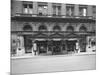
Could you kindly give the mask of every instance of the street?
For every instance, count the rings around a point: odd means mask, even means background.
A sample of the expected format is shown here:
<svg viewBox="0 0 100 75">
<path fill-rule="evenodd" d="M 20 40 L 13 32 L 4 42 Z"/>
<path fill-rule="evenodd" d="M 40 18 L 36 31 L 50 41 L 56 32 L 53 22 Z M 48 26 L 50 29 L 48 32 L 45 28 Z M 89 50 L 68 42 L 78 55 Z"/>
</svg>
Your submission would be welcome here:
<svg viewBox="0 0 100 75">
<path fill-rule="evenodd" d="M 96 55 L 94 54 L 90 54 L 92 55 L 72 55 L 74 56 L 70 55 L 71 56 L 64 55 L 56 56 L 58 55 L 52 56 L 43 56 L 35 57 L 27 58 L 15 59 L 11 59 L 11 73 L 15 74 L 16 72 L 16 74 L 19 73 L 21 74 L 26 73 L 35 73 L 50 72 L 56 72 L 61 71 L 59 72 L 64 71 L 72 71 L 87 70 L 95 70 L 96 68 Z"/>
</svg>

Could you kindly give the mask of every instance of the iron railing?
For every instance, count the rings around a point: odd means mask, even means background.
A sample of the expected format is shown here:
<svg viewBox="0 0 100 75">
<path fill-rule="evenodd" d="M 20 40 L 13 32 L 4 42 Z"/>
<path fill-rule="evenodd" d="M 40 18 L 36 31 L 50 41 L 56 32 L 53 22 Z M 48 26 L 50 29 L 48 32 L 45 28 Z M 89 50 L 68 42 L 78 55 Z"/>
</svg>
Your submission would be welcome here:
<svg viewBox="0 0 100 75">
<path fill-rule="evenodd" d="M 61 15 L 45 15 L 33 14 L 27 14 L 21 13 L 17 13 L 13 16 L 15 16 L 28 17 L 46 17 L 50 18 L 48 17 L 57 18 L 75 18 L 88 19 L 96 19 L 92 16 L 73 16 Z"/>
</svg>

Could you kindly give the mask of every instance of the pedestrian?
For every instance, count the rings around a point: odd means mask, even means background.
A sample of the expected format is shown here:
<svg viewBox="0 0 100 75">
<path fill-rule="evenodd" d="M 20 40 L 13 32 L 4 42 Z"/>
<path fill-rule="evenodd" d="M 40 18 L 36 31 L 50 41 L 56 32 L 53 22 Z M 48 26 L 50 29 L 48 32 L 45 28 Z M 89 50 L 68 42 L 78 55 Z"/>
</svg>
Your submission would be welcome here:
<svg viewBox="0 0 100 75">
<path fill-rule="evenodd" d="M 76 53 L 78 53 L 79 47 L 79 45 L 77 41 L 76 44 L 76 49 L 75 47 Z"/>
</svg>

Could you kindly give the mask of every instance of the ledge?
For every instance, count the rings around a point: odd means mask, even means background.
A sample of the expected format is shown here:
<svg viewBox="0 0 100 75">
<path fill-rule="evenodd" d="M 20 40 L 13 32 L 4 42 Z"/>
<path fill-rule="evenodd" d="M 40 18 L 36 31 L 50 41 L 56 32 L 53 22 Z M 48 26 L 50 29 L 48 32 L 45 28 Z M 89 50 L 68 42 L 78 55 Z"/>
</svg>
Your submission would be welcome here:
<svg viewBox="0 0 100 75">
<path fill-rule="evenodd" d="M 71 23 L 93 23 L 91 22 L 95 23 L 95 19 L 94 19 L 90 16 L 84 16 L 86 17 L 82 16 L 62 16 L 64 15 L 58 16 L 35 16 L 37 15 L 33 16 L 31 14 L 27 15 L 28 14 L 24 15 L 20 14 L 16 16 L 12 16 L 11 19 L 12 20 L 20 21 L 24 21 L 28 22 L 26 21 L 30 22 L 28 21 L 39 22 L 61 22 L 65 23 L 63 22 L 68 23 L 66 22 Z"/>
</svg>

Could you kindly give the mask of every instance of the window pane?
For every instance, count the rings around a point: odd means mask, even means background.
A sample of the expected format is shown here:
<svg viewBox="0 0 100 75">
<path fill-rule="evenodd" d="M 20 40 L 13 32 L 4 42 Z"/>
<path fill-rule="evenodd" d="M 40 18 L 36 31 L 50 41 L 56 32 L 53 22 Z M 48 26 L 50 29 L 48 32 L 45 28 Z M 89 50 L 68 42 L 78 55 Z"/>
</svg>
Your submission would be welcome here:
<svg viewBox="0 0 100 75">
<path fill-rule="evenodd" d="M 38 11 L 39 15 L 47 15 L 47 6 L 45 5 L 39 5 L 38 7 Z"/>
<path fill-rule="evenodd" d="M 31 8 L 32 10 L 33 6 L 32 4 L 31 4 L 29 4 L 29 8 Z"/>
<path fill-rule="evenodd" d="M 83 16 L 86 16 L 86 8 L 84 8 L 83 11 Z"/>
<path fill-rule="evenodd" d="M 96 6 L 93 6 L 93 14 L 96 14 Z"/>
<path fill-rule="evenodd" d="M 53 15 L 56 15 L 56 6 L 53 6 Z"/>
<path fill-rule="evenodd" d="M 23 7 L 26 8 L 27 8 L 27 4 L 23 4 Z"/>
<path fill-rule="evenodd" d="M 66 7 L 66 15 L 69 16 L 73 16 L 74 14 L 74 7 Z"/>
<path fill-rule="evenodd" d="M 44 9 L 47 9 L 47 6 L 43 6 Z"/>
<path fill-rule="evenodd" d="M 81 7 L 79 9 L 80 16 L 86 16 L 87 14 L 87 9 L 84 7 L 85 8 Z"/>
<path fill-rule="evenodd" d="M 61 6 L 58 6 L 58 15 L 61 15 Z"/>
<path fill-rule="evenodd" d="M 23 4 L 23 11 L 24 13 L 28 13 L 28 5 L 27 4 Z"/>
<path fill-rule="evenodd" d="M 48 7 L 47 6 L 43 6 L 43 15 L 47 15 L 47 9 Z"/>
<path fill-rule="evenodd" d="M 29 14 L 32 14 L 33 13 L 33 9 L 29 9 Z"/>
<path fill-rule="evenodd" d="M 28 13 L 28 8 L 25 8 L 23 9 L 24 13 Z"/>
</svg>

